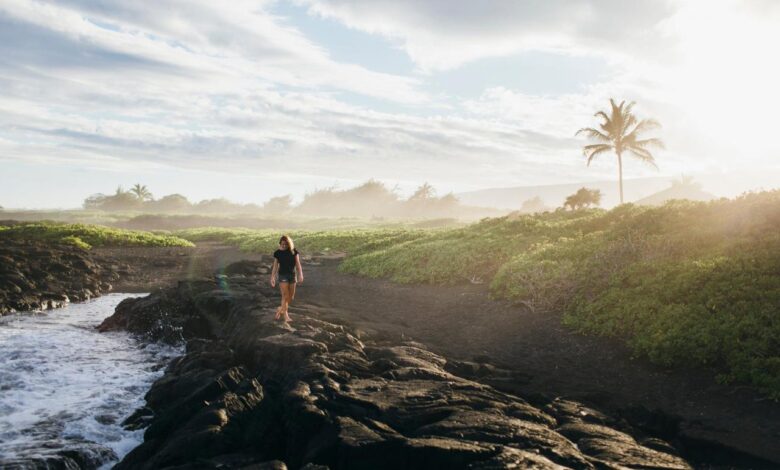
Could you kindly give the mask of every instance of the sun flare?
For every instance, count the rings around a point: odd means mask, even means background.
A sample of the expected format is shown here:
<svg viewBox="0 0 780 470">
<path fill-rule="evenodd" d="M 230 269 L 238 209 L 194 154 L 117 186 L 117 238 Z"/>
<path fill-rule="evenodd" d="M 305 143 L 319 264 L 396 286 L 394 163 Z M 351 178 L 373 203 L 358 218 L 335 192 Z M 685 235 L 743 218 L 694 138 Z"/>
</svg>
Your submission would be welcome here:
<svg viewBox="0 0 780 470">
<path fill-rule="evenodd" d="M 685 110 L 693 124 L 726 152 L 739 148 L 742 152 L 761 157 L 779 149 L 773 132 L 775 115 L 780 105 L 780 61 L 776 52 L 780 39 L 780 31 L 777 27 L 775 10 L 765 6 L 766 11 L 747 7 L 741 2 L 708 2 L 707 14 L 700 14 L 704 10 L 691 6 L 682 12 L 679 23 L 680 47 L 680 63 L 669 76 L 676 100 Z"/>
</svg>

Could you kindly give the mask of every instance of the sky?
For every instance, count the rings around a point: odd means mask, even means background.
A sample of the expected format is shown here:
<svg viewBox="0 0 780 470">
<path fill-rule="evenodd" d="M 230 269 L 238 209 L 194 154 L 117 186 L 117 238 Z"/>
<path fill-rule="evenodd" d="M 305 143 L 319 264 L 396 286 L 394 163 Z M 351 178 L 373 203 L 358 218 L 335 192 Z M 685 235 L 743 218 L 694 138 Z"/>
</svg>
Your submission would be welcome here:
<svg viewBox="0 0 780 470">
<path fill-rule="evenodd" d="M 652 135 L 663 138 L 667 149 L 655 151 L 658 169 L 629 159 L 624 166 L 625 178 L 752 172 L 780 176 L 780 140 L 775 137 L 777 111 L 780 107 L 780 2 L 773 0 L 491 0 L 234 0 L 230 2 L 161 0 L 152 3 L 127 0 L 0 0 L 0 206 L 11 208 L 77 208 L 90 193 L 113 193 L 118 185 L 146 184 L 155 196 L 181 192 L 193 201 L 219 197 L 256 204 L 285 193 L 299 200 L 308 192 L 329 187 L 346 189 L 374 177 L 405 194 L 427 181 L 442 194 L 490 188 L 588 182 L 618 178 L 615 158 L 606 154 L 586 168 L 577 129 L 598 125 L 594 113 L 609 106 L 608 99 L 635 101 L 637 117 L 658 119 L 664 126 Z"/>
</svg>

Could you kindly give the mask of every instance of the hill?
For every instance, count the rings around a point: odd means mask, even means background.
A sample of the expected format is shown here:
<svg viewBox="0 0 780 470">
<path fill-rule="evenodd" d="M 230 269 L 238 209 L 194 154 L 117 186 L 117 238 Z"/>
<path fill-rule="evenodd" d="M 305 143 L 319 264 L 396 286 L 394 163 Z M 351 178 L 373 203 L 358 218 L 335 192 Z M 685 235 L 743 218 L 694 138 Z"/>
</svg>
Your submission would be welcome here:
<svg viewBox="0 0 780 470">
<path fill-rule="evenodd" d="M 692 178 L 689 177 L 673 181 L 671 186 L 668 188 L 636 201 L 635 204 L 640 205 L 655 206 L 659 206 L 669 201 L 674 200 L 706 201 L 710 201 L 717 198 L 712 194 L 702 190 L 700 184 L 693 182 Z"/>
<path fill-rule="evenodd" d="M 456 194 L 457 198 L 464 204 L 473 206 L 492 207 L 504 209 L 520 210 L 523 202 L 538 196 L 548 207 L 561 207 L 566 197 L 572 194 L 582 187 L 601 190 L 603 197 L 601 206 L 612 207 L 618 204 L 618 184 L 616 180 L 581 183 L 500 188 L 493 188 Z M 661 177 L 624 180 L 626 201 L 631 202 L 662 190 L 670 184 L 670 178 Z"/>
</svg>

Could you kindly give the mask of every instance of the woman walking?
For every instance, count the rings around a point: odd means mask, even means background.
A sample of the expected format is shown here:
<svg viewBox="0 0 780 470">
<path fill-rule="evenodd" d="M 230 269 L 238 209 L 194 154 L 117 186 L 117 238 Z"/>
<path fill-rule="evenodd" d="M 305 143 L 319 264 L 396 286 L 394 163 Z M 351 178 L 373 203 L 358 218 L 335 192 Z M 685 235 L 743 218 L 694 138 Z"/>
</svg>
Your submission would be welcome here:
<svg viewBox="0 0 780 470">
<path fill-rule="evenodd" d="M 296 282 L 302 283 L 304 280 L 299 253 L 294 247 L 292 239 L 287 235 L 283 235 L 279 241 L 279 248 L 273 253 L 274 261 L 271 276 L 271 286 L 274 287 L 278 281 L 282 297 L 280 307 L 276 310 L 275 320 L 283 319 L 286 322 L 291 322 L 288 312 L 288 308 L 293 299 L 295 294 Z"/>
</svg>

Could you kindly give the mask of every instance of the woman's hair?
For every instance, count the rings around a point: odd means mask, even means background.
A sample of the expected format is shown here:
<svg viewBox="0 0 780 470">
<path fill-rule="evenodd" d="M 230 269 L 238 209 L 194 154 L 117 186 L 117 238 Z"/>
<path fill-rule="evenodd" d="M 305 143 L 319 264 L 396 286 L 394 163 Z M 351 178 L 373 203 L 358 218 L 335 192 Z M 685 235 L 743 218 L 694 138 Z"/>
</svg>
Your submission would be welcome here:
<svg viewBox="0 0 780 470">
<path fill-rule="evenodd" d="M 294 245 L 293 241 L 290 236 L 286 235 L 282 235 L 279 241 L 279 245 L 280 243 L 281 245 L 282 241 L 286 241 L 288 246 L 288 250 L 292 253 L 294 253 Z"/>
</svg>

